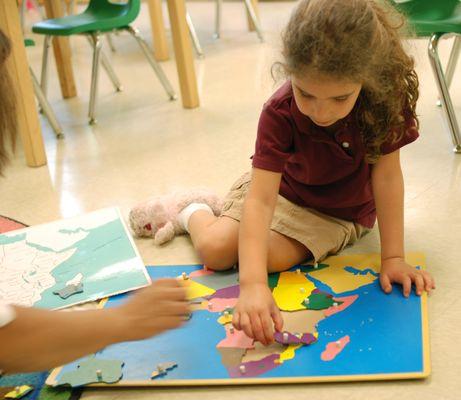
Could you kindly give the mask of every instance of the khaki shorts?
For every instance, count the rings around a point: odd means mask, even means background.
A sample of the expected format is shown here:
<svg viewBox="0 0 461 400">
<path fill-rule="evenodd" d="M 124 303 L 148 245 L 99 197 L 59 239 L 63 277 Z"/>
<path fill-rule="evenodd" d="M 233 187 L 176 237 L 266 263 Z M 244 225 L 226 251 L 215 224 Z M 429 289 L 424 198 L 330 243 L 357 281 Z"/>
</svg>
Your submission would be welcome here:
<svg viewBox="0 0 461 400">
<path fill-rule="evenodd" d="M 359 224 L 326 215 L 315 210 L 297 205 L 279 195 L 270 229 L 295 240 L 304 245 L 313 255 L 315 262 L 320 261 L 329 255 L 336 254 L 349 245 L 353 244 L 370 230 Z M 242 215 L 244 199 L 249 187 L 251 177 L 251 173 L 246 173 L 234 183 L 224 200 L 224 204 L 221 215 L 240 221 Z"/>
</svg>

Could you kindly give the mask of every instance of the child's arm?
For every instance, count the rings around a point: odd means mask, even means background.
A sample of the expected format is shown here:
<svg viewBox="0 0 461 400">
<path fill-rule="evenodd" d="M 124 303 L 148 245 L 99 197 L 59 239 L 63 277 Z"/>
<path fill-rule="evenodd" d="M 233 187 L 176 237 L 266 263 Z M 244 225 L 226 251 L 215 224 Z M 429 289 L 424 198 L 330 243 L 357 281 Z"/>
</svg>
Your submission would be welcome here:
<svg viewBox="0 0 461 400">
<path fill-rule="evenodd" d="M 381 258 L 382 264 L 380 278 L 380 282 L 383 290 L 388 293 L 392 290 L 392 282 L 400 283 L 403 287 L 403 294 L 408 297 L 410 293 L 412 282 L 415 286 L 417 295 L 422 294 L 423 290 L 429 291 L 435 288 L 434 280 L 428 272 L 416 269 L 405 262 L 404 247 L 404 184 L 400 163 L 399 150 L 382 156 L 372 168 L 372 185 L 376 206 L 381 242 Z"/>
<path fill-rule="evenodd" d="M 155 282 L 149 287 L 137 291 L 128 302 L 118 308 L 78 311 L 54 311 L 32 308 L 15 307 L 16 319 L 0 329 L 0 369 L 10 373 L 46 370 L 63 364 L 117 342 L 143 339 L 179 326 L 184 321 L 184 317 L 189 311 L 185 290 L 173 279 L 164 279 Z"/>
<path fill-rule="evenodd" d="M 274 328 L 281 331 L 283 324 L 280 311 L 276 305 L 267 283 L 267 268 L 270 226 L 275 208 L 282 174 L 254 168 L 252 174 L 251 184 L 245 199 L 243 213 L 239 233 L 239 242 L 240 296 L 233 317 L 233 323 L 236 329 L 243 330 L 248 336 L 256 339 L 264 344 L 270 344 L 273 340 Z"/>
</svg>

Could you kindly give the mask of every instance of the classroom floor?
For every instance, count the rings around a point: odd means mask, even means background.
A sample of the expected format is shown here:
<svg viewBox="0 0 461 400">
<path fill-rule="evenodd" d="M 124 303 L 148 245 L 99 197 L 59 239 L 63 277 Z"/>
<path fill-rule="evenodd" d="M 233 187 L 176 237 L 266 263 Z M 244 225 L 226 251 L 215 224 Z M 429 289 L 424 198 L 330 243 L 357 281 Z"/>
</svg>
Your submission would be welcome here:
<svg viewBox="0 0 461 400">
<path fill-rule="evenodd" d="M 170 102 L 134 42 L 127 35 L 113 36 L 117 52 L 110 54 L 114 67 L 124 86 L 123 93 L 115 93 L 105 74 L 101 72 L 97 125 L 91 128 L 86 122 L 91 65 L 90 47 L 83 38 L 72 39 L 75 75 L 79 97 L 63 101 L 52 63 L 49 98 L 65 130 L 65 139 L 57 141 L 46 120 L 41 119 L 48 160 L 48 166 L 34 169 L 26 167 L 24 157 L 20 149 L 1 183 L 0 214 L 33 225 L 110 206 L 120 206 L 125 215 L 136 202 L 178 187 L 208 186 L 223 195 L 236 178 L 249 168 L 259 113 L 263 103 L 274 89 L 269 67 L 276 60 L 279 34 L 294 4 L 289 2 L 260 3 L 260 13 L 267 41 L 262 45 L 254 34 L 247 31 L 243 3 L 233 2 L 224 4 L 222 39 L 213 41 L 214 5 L 210 2 L 189 2 L 188 7 L 206 54 L 205 59 L 195 61 L 202 107 L 194 110 L 183 110 L 180 101 Z M 115 390 L 86 390 L 82 398 L 87 399 L 213 399 L 219 398 L 284 399 L 307 397 L 315 399 L 458 399 L 460 389 L 461 354 L 456 344 L 461 336 L 461 285 L 458 247 L 461 239 L 461 155 L 453 155 L 451 141 L 439 109 L 434 105 L 437 97 L 435 84 L 426 55 L 426 40 L 418 40 L 409 45 L 416 58 L 421 87 L 419 106 L 421 139 L 401 151 L 406 185 L 406 251 L 424 251 L 427 255 L 428 268 L 436 279 L 437 289 L 429 301 L 432 376 L 426 380 L 416 381 L 238 387 L 232 388 L 220 387 Z M 190 263 L 199 262 L 187 237 L 180 237 L 164 247 L 154 247 L 152 240 L 136 240 L 141 253 L 147 264 Z M 376 229 L 349 252 L 379 252 L 379 237 Z M 32 66 L 39 74 L 42 38 L 35 37 L 39 46 L 28 51 Z M 142 13 L 136 24 L 150 43 L 150 28 L 147 9 L 143 8 Z M 161 64 L 174 86 L 178 88 L 175 63 L 170 61 Z M 455 95 L 456 110 L 461 117 L 461 99 Z M 449 41 L 442 44 L 442 55 L 447 58 Z M 459 87 L 460 77 L 455 77 L 454 86 Z M 32 13 L 30 21 L 38 18 Z"/>
</svg>

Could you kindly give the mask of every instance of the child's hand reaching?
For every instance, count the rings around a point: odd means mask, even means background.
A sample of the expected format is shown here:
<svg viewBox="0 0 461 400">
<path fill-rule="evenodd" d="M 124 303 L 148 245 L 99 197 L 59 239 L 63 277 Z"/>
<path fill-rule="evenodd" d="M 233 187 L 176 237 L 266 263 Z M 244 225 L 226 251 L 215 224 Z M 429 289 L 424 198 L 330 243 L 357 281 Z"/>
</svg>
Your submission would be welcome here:
<svg viewBox="0 0 461 400">
<path fill-rule="evenodd" d="M 401 284 L 403 288 L 403 293 L 406 298 L 410 295 L 412 284 L 416 285 L 415 286 L 416 295 L 421 295 L 425 289 L 429 294 L 432 289 L 435 289 L 435 282 L 432 276 L 427 271 L 419 270 L 408 264 L 407 264 L 403 258 L 390 258 L 382 262 L 380 277 L 381 286 L 384 292 L 389 293 L 392 291 L 392 284 L 393 282 Z"/>
<path fill-rule="evenodd" d="M 239 298 L 233 314 L 233 326 L 238 330 L 243 330 L 247 336 L 256 339 L 264 345 L 268 345 L 274 342 L 274 326 L 276 331 L 281 331 L 283 328 L 283 320 L 280 311 L 275 302 L 271 292 L 267 284 L 257 283 L 252 284 L 241 285 Z"/>
<path fill-rule="evenodd" d="M 169 329 L 177 328 L 184 322 L 185 318 L 190 312 L 190 307 L 186 297 L 186 290 L 176 279 L 161 279 L 154 282 L 148 287 L 141 289 L 134 294 L 127 303 L 117 308 L 114 308 L 120 328 L 120 333 L 124 340 L 140 340 L 160 333 Z"/>
</svg>

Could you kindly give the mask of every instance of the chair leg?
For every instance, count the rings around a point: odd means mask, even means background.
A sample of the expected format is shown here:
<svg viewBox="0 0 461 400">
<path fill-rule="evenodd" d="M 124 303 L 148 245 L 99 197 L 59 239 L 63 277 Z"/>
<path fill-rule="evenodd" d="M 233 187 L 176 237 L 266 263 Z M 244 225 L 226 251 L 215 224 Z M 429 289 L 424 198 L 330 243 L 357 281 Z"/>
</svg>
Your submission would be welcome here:
<svg viewBox="0 0 461 400">
<path fill-rule="evenodd" d="M 259 21 L 252 4 L 250 0 L 243 0 L 245 1 L 245 5 L 256 30 L 258 36 L 261 42 L 264 42 L 264 39 Z"/>
<path fill-rule="evenodd" d="M 112 36 L 110 33 L 108 33 L 105 35 L 109 46 L 112 52 L 116 52 L 116 49 L 113 43 Z"/>
<path fill-rule="evenodd" d="M 91 36 L 94 45 L 93 60 L 92 70 L 91 87 L 90 93 L 89 112 L 89 123 L 93 124 L 97 123 L 95 114 L 96 110 L 96 102 L 97 90 L 99 74 L 99 64 L 102 44 L 100 38 L 100 37 L 97 33 L 93 33 Z"/>
<path fill-rule="evenodd" d="M 42 64 L 40 81 L 41 91 L 46 98 L 47 94 L 48 78 L 48 55 L 51 42 L 51 36 L 47 35 L 44 40 L 44 45 L 42 59 Z"/>
<path fill-rule="evenodd" d="M 189 13 L 187 11 L 186 16 L 186 20 L 191 38 L 198 57 L 203 58 L 204 54 L 193 24 L 192 20 Z"/>
<path fill-rule="evenodd" d="M 102 49 L 100 55 L 101 59 L 101 63 L 106 72 L 110 79 L 114 87 L 117 92 L 122 92 L 123 88 L 120 81 L 114 71 L 104 51 Z M 94 44 L 93 40 L 90 36 L 86 36 L 93 49 L 94 51 Z"/>
<path fill-rule="evenodd" d="M 135 39 L 149 62 L 167 93 L 171 101 L 177 99 L 177 96 L 172 87 L 168 79 L 160 66 L 154 58 L 151 51 L 142 37 L 138 29 L 131 26 L 128 26 L 126 29 Z"/>
<path fill-rule="evenodd" d="M 103 50 L 101 50 L 101 63 L 113 84 L 113 85 L 117 92 L 119 92 L 123 91 L 123 88 L 120 81 L 114 71 L 110 62 L 107 57 L 107 56 Z"/>
<path fill-rule="evenodd" d="M 454 74 L 457 64 L 459 58 L 459 54 L 461 49 L 461 36 L 456 34 L 454 41 L 452 49 L 450 55 L 445 74 L 447 84 L 448 88 L 450 88 Z M 437 106 L 441 106 L 442 104 L 439 98 L 437 102 Z"/>
<path fill-rule="evenodd" d="M 63 138 L 63 132 L 62 128 L 57 119 L 55 114 L 46 98 L 43 93 L 36 77 L 34 73 L 29 67 L 31 75 L 35 94 L 41 108 L 43 112 L 47 118 L 55 133 L 57 138 Z"/>
<path fill-rule="evenodd" d="M 27 10 L 27 0 L 23 0 L 21 4 L 20 13 L 20 22 L 23 33 L 24 33 L 25 29 L 25 14 Z"/>
<path fill-rule="evenodd" d="M 75 5 L 75 0 L 71 0 L 69 1 L 68 10 L 68 14 L 70 15 L 74 15 L 76 10 L 75 7 L 76 3 Z"/>
<path fill-rule="evenodd" d="M 428 49 L 429 58 L 436 80 L 437 85 L 442 103 L 444 112 L 447 120 L 454 147 L 453 151 L 457 153 L 461 153 L 461 137 L 459 127 L 450 96 L 447 83 L 445 79 L 439 56 L 437 51 L 439 40 L 442 35 L 443 34 L 437 33 L 430 38 Z"/>
<path fill-rule="evenodd" d="M 44 12 L 39 4 L 37 0 L 31 0 L 32 3 L 34 7 L 38 12 L 39 13 L 41 18 L 44 19 L 46 19 L 46 16 Z"/>
<path fill-rule="evenodd" d="M 216 0 L 216 6 L 215 25 L 215 32 L 214 37 L 215 39 L 219 39 L 220 37 L 221 21 L 222 13 L 222 0 Z"/>
</svg>

